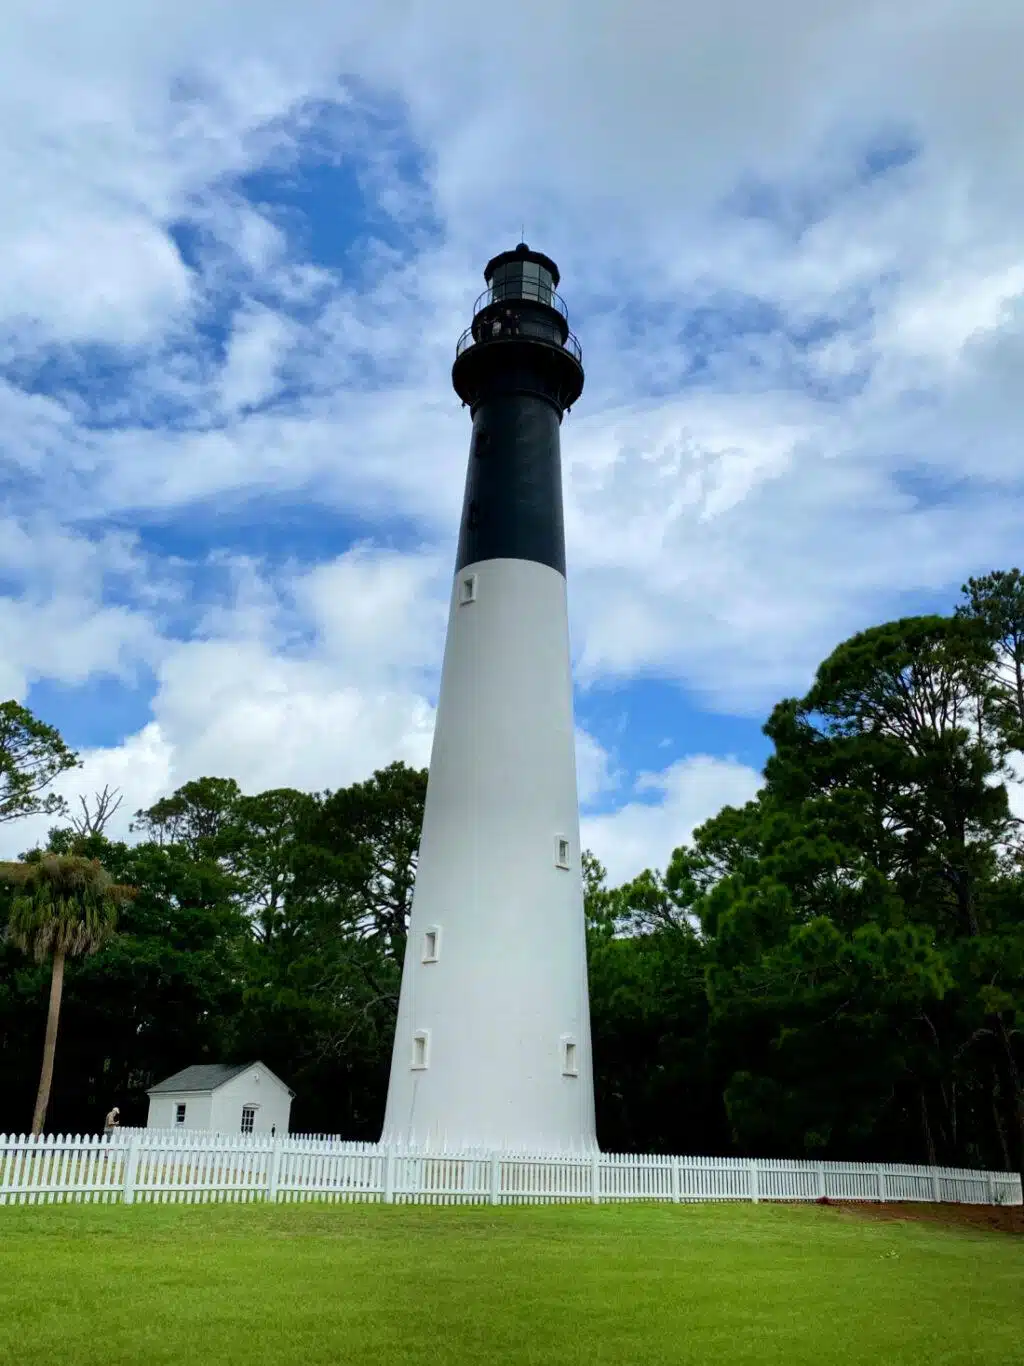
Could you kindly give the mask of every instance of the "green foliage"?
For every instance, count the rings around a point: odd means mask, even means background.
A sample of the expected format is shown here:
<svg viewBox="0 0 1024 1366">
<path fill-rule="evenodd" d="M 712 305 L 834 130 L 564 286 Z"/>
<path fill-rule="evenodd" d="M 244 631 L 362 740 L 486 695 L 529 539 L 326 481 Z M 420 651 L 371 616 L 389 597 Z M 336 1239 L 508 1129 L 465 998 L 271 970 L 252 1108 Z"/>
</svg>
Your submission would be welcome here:
<svg viewBox="0 0 1024 1366">
<path fill-rule="evenodd" d="M 402 961 L 414 885 L 427 779 L 426 771 L 416 771 L 397 761 L 366 781 L 324 796 L 304 831 L 304 876 L 297 887 L 300 896 L 328 897 L 337 910 L 348 916 L 353 932 L 377 945 L 383 955 L 400 965 Z"/>
<path fill-rule="evenodd" d="M 217 844 L 232 820 L 242 794 L 234 779 L 204 777 L 187 783 L 170 796 L 157 802 L 150 809 L 137 811 L 131 829 L 144 835 L 153 843 L 182 845 L 196 858 L 216 852 Z"/>
<path fill-rule="evenodd" d="M 1006 785 L 1013 775 L 991 687 L 994 645 L 973 616 L 910 618 L 859 634 L 824 661 L 807 696 L 776 706 L 765 729 L 775 743 L 762 794 L 742 812 L 726 810 L 696 833 L 693 848 L 677 854 L 670 871 L 693 894 L 710 956 L 707 979 L 712 1039 L 730 1076 L 724 1093 L 735 1142 L 764 1151 L 940 1158 L 952 1162 L 1020 1162 L 1019 1034 L 1014 1034 L 1021 991 L 1021 881 L 1013 856 L 1017 837 Z"/>
<path fill-rule="evenodd" d="M 45 853 L 41 857 L 19 864 L 0 864 L 0 875 L 15 888 L 8 915 L 7 934 L 12 943 L 33 955 L 39 963 L 57 954 L 70 957 L 95 952 L 113 935 L 116 926 L 118 906 L 131 899 L 134 889 L 117 883 L 97 860 L 70 854 Z"/>
<path fill-rule="evenodd" d="M 256 940 L 246 951 L 246 987 L 236 1030 L 270 1066 L 287 1074 L 298 1095 L 295 1122 L 312 1131 L 342 1130 L 354 1137 L 377 1138 L 382 1120 L 426 787 L 426 774 L 396 762 L 366 781 L 316 798 L 266 793 L 287 816 L 273 842 L 272 866 L 285 872 L 272 884 L 280 890 L 272 924 L 257 920 Z M 266 852 L 262 835 L 247 846 Z"/>
<path fill-rule="evenodd" d="M 599 1133 L 604 1148 L 1019 1166 L 1024 1158 L 1024 850 L 1011 799 L 1024 769 L 1024 580 L 1015 570 L 970 581 L 954 615 L 906 618 L 861 632 L 825 659 L 805 697 L 780 701 L 764 727 L 774 746 L 757 799 L 720 812 L 670 855 L 664 873 L 645 871 L 624 886 L 610 887 L 598 859 L 584 853 L 583 874 Z M 147 1085 L 190 1062 L 261 1058 L 296 1089 L 295 1127 L 375 1139 L 382 1119 L 427 776 L 398 762 L 347 788 L 316 794 L 281 788 L 248 796 L 230 779 L 202 777 L 135 816 L 136 846 L 108 842 L 89 813 L 19 865 L 23 942 L 46 946 L 75 936 L 56 916 L 45 932 L 32 922 L 31 868 L 55 854 L 93 861 L 139 894 L 121 909 L 118 935 L 69 967 L 53 1115 L 61 1128 L 92 1128 L 115 1101 L 127 1123 L 144 1120 Z M 8 942 L 0 944 L 0 1109 L 24 1110 L 45 1001 L 47 977 Z M 6 917 L 18 888 L 0 881 L 0 916 Z M 59 736 L 38 731 L 58 756 Z"/>
<path fill-rule="evenodd" d="M 302 840 L 306 829 L 315 818 L 320 806 L 317 798 L 293 789 L 275 789 L 251 797 L 239 796 L 232 804 L 229 817 L 220 829 L 216 848 L 224 864 L 238 881 L 241 898 L 255 936 L 266 943 L 287 930 L 289 907 L 302 865 Z"/>
<path fill-rule="evenodd" d="M 44 1125 L 49 1105 L 62 1000 L 66 959 L 97 952 L 114 934 L 118 907 L 131 900 L 135 889 L 115 882 L 98 861 L 75 854 L 37 853 L 20 864 L 0 864 L 0 877 L 13 887 L 6 934 L 10 942 L 33 955 L 37 962 L 52 961 L 48 1012 L 43 1051 L 43 1060 L 31 1131 L 38 1135 Z"/>
<path fill-rule="evenodd" d="M 40 721 L 14 700 L 0 703 L 0 823 L 39 813 L 62 815 L 67 808 L 64 799 L 53 793 L 41 795 L 59 774 L 78 765 L 78 758 L 65 744 L 57 730 Z"/>
<path fill-rule="evenodd" d="M 989 701 L 1007 749 L 1017 751 L 1024 750 L 1024 577 L 1018 568 L 1007 571 L 997 571 L 982 577 L 969 579 L 962 589 L 967 601 L 956 610 L 958 618 L 974 624 L 990 647 L 985 675 L 989 690 Z"/>
</svg>

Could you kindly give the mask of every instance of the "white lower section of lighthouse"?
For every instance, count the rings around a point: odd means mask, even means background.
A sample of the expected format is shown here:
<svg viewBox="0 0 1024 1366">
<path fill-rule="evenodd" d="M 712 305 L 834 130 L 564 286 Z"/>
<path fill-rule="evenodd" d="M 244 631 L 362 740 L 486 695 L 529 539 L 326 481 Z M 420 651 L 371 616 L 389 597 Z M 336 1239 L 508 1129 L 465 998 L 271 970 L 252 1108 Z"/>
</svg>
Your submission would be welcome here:
<svg viewBox="0 0 1024 1366">
<path fill-rule="evenodd" d="M 530 560 L 490 559 L 459 571 L 453 589 L 413 906 L 403 974 L 383 1141 L 433 1149 L 446 1146 L 544 1152 L 594 1150 L 596 1144 L 571 677 L 565 579 L 556 569 Z"/>
</svg>

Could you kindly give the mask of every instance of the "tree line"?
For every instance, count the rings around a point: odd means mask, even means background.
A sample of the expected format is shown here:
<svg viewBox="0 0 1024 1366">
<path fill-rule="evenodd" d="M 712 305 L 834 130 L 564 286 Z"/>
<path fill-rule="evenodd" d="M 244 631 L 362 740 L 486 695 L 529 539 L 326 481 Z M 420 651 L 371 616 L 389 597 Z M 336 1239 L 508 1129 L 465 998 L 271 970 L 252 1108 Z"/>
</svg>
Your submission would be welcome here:
<svg viewBox="0 0 1024 1366">
<path fill-rule="evenodd" d="M 1014 806 L 1024 774 L 1024 579 L 1017 569 L 969 581 L 954 612 L 893 621 L 853 636 L 823 661 L 806 696 L 779 702 L 764 727 L 774 747 L 756 800 L 719 812 L 655 870 L 615 888 L 589 853 L 584 871 L 599 1137 L 604 1149 L 939 1163 L 1019 1170 L 1024 1162 L 1024 841 Z M 0 1131 L 22 1129 L 43 1099 L 39 1055 L 51 1032 L 57 957 L 62 977 L 59 1035 L 44 1120 L 50 1130 L 94 1130 L 113 1103 L 126 1123 L 145 1123 L 147 1087 L 190 1062 L 262 1060 L 294 1088 L 293 1128 L 376 1140 L 381 1126 L 427 774 L 396 763 L 345 789 L 312 794 L 284 788 L 246 796 L 231 778 L 200 778 L 134 816 L 131 844 L 106 837 L 115 794 L 104 791 L 73 818 L 45 788 L 75 760 L 57 734 L 12 702 L 0 707 L 0 821 L 44 809 L 58 817 L 46 844 L 0 870 L 0 921 L 9 927 L 0 949 Z"/>
</svg>

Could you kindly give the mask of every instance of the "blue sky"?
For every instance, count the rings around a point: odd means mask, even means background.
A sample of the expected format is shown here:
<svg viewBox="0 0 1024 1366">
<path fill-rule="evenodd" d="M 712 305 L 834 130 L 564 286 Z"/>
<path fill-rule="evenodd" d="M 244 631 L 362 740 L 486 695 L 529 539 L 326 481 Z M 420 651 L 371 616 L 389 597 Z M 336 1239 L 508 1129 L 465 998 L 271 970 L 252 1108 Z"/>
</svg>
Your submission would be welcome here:
<svg viewBox="0 0 1024 1366">
<path fill-rule="evenodd" d="M 231 774 L 246 788 L 341 786 L 396 758 L 427 762 L 469 428 L 449 383 L 450 362 L 489 256 L 525 236 L 560 262 L 572 325 L 583 343 L 588 387 L 562 430 L 584 834 L 617 879 L 665 861 L 698 821 L 754 793 L 767 748 L 759 727 L 774 701 L 805 689 L 818 661 L 851 632 L 894 615 L 951 608 L 966 576 L 1019 562 L 1024 489 L 1019 460 L 1024 109 L 1013 61 L 1023 19 L 1009 2 L 950 9 L 732 0 L 720 7 L 525 6 L 522 28 L 495 47 L 459 0 L 422 12 L 389 0 L 371 16 L 357 7 L 158 5 L 145 22 L 120 0 L 103 0 L 90 20 L 60 0 L 46 25 L 24 0 L 0 21 L 0 160 L 14 207 L 0 228 L 0 693 L 21 699 L 83 752 L 68 796 L 112 784 L 125 790 L 125 814 L 200 773 Z M 28 825 L 2 833 L 14 853 L 38 833 Z"/>
</svg>

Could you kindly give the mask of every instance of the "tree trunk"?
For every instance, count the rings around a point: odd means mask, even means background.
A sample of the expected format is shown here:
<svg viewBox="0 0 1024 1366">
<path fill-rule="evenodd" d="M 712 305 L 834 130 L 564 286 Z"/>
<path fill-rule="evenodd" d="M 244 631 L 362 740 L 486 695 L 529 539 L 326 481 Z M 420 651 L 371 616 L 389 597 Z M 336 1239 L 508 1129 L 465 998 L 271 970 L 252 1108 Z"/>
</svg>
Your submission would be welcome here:
<svg viewBox="0 0 1024 1366">
<path fill-rule="evenodd" d="M 65 957 L 64 952 L 56 952 L 53 958 L 51 984 L 42 1067 L 32 1124 L 32 1133 L 35 1137 L 43 1132 L 50 1097 L 64 977 Z"/>
<path fill-rule="evenodd" d="M 1024 1083 L 1015 1053 L 1012 1036 L 1002 1016 L 995 1016 L 994 1020 L 998 1037 L 1002 1046 L 1008 1093 L 1007 1097 L 1008 1107 L 1014 1123 L 1013 1139 L 1016 1150 L 1016 1167 L 1024 1184 Z"/>
<path fill-rule="evenodd" d="M 923 1135 L 925 1143 L 928 1165 L 934 1166 L 938 1165 L 936 1149 L 929 1119 L 928 1105 L 924 1087 L 919 1092 L 920 1114 Z"/>
<path fill-rule="evenodd" d="M 997 1091 L 1001 1089 L 1001 1082 L 997 1070 L 993 1065 L 992 1074 L 992 1088 L 990 1094 L 993 1122 L 1002 1161 L 1002 1169 L 1008 1172 L 1013 1170 L 1012 1157 L 1002 1116 L 1000 1112 Z"/>
</svg>

